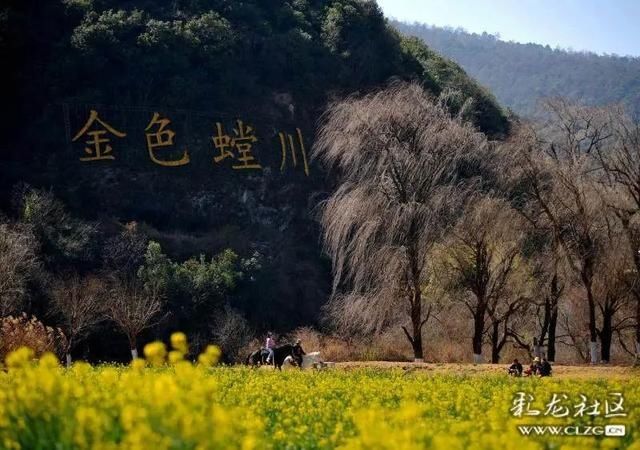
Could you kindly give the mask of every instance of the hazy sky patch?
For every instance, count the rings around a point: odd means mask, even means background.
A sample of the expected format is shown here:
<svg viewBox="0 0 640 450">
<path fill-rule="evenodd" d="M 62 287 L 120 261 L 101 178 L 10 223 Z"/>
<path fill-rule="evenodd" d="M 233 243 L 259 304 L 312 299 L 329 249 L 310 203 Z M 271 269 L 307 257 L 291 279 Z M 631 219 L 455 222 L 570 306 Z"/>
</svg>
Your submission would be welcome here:
<svg viewBox="0 0 640 450">
<path fill-rule="evenodd" d="M 503 40 L 525 43 L 532 42 L 554 47 L 570 48 L 577 51 L 586 50 L 598 53 L 611 53 L 640 56 L 640 0 L 434 0 L 377 0 L 387 16 L 410 22 L 418 22 L 440 26 L 461 27 L 471 32 L 499 34 Z"/>
</svg>

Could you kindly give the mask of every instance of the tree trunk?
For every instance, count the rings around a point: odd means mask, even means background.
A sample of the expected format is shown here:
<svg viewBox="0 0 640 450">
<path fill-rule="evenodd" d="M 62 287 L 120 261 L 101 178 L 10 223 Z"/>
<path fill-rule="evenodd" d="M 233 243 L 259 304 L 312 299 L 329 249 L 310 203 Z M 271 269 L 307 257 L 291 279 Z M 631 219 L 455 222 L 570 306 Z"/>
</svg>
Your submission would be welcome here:
<svg viewBox="0 0 640 450">
<path fill-rule="evenodd" d="M 476 314 L 474 316 L 474 333 L 472 339 L 472 346 L 474 358 L 474 363 L 478 364 L 483 362 L 482 355 L 482 343 L 484 331 L 484 314 L 485 312 L 483 308 L 481 311 L 476 311 Z"/>
<path fill-rule="evenodd" d="M 640 295 L 636 295 L 636 312 L 635 316 L 636 321 L 635 340 L 635 354 L 636 364 L 640 363 Z"/>
<path fill-rule="evenodd" d="M 66 366 L 68 368 L 71 366 L 72 362 L 71 349 L 73 345 L 74 340 L 72 335 L 69 333 L 70 335 L 66 343 L 64 350 L 65 354 Z"/>
<path fill-rule="evenodd" d="M 590 360 L 591 364 L 598 364 L 597 339 L 598 335 L 596 323 L 596 307 L 593 295 L 591 277 L 584 269 L 581 276 L 586 292 L 587 296 L 589 319 L 590 350 Z"/>
<path fill-rule="evenodd" d="M 613 320 L 613 312 L 611 308 L 605 307 L 602 312 L 603 312 L 603 323 L 602 328 L 600 333 L 601 351 L 601 359 L 603 363 L 607 363 L 610 361 L 611 345 L 613 334 L 612 322 Z"/>
<path fill-rule="evenodd" d="M 555 362 L 556 350 L 555 344 L 556 342 L 556 332 L 558 316 L 558 312 L 557 303 L 553 307 L 551 313 L 549 325 L 548 335 L 547 354 L 547 358 L 549 362 Z"/>
<path fill-rule="evenodd" d="M 419 338 L 413 341 L 412 342 L 412 346 L 414 354 L 414 362 L 424 362 L 423 353 L 422 342 L 423 341 Z"/>
<path fill-rule="evenodd" d="M 552 299 L 550 295 L 546 295 L 544 303 L 544 315 L 539 337 L 538 338 L 534 337 L 533 340 L 533 351 L 535 357 L 540 357 L 541 348 L 546 340 L 549 327 L 551 312 L 551 307 Z"/>
<path fill-rule="evenodd" d="M 536 357 L 540 358 L 543 356 L 542 353 L 542 347 L 541 345 L 543 341 L 538 339 L 534 337 L 533 340 L 533 353 L 534 357 Z"/>
<path fill-rule="evenodd" d="M 421 331 L 425 322 L 422 318 L 421 297 L 421 292 L 416 294 L 414 293 L 412 298 L 410 314 L 411 316 L 412 332 L 410 333 L 405 326 L 401 327 L 411 345 L 413 350 L 415 362 L 424 362 L 423 351 L 422 333 Z"/>
<path fill-rule="evenodd" d="M 636 300 L 635 323 L 635 365 L 640 364 L 640 279 L 636 279 L 632 291 Z M 631 252 L 636 269 L 636 277 L 640 277 L 640 249 L 636 237 L 629 226 L 629 216 L 621 216 L 625 218 L 621 220 L 627 232 L 631 246 Z"/>
<path fill-rule="evenodd" d="M 558 284 L 559 282 L 557 272 L 556 270 L 551 280 L 550 293 L 546 306 L 549 309 L 546 311 L 547 327 L 546 331 L 548 335 L 547 340 L 547 357 L 548 361 L 553 362 L 555 361 L 556 348 L 555 347 L 557 322 L 558 318 L 558 302 L 561 295 L 561 291 Z"/>
<path fill-rule="evenodd" d="M 598 346 L 597 342 L 590 341 L 589 345 L 589 349 L 590 357 L 591 364 L 597 364 L 598 362 Z"/>
<path fill-rule="evenodd" d="M 137 344 L 136 340 L 136 336 L 128 336 L 129 343 L 130 347 L 130 351 L 132 356 L 132 360 L 134 360 L 138 358 Z"/>
<path fill-rule="evenodd" d="M 422 327 L 428 318 L 423 320 L 422 315 L 422 290 L 420 272 L 418 261 L 417 252 L 414 246 L 409 246 L 408 253 L 410 265 L 411 307 L 410 313 L 411 315 L 412 330 L 411 337 L 404 326 L 403 328 L 408 337 L 413 349 L 415 362 L 424 362 L 422 335 Z"/>
<path fill-rule="evenodd" d="M 421 333 L 423 322 L 422 324 L 421 292 L 416 292 L 414 296 L 411 313 L 412 328 L 413 332 L 412 341 L 411 341 L 414 354 L 414 362 L 422 362 L 424 359 L 423 352 L 422 331 Z"/>
<path fill-rule="evenodd" d="M 491 344 L 492 349 L 491 362 L 495 364 L 499 363 L 500 355 L 499 356 L 500 351 L 499 342 L 499 322 L 495 321 L 492 323 Z"/>
</svg>

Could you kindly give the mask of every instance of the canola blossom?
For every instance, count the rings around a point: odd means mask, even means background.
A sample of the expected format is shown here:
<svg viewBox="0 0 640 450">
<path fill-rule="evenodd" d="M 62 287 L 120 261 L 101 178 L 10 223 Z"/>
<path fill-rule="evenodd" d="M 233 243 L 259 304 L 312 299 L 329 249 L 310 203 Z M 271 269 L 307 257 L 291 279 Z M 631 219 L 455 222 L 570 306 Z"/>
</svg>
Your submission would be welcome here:
<svg viewBox="0 0 640 450">
<path fill-rule="evenodd" d="M 213 366 L 219 356 L 219 349 L 210 346 L 195 365 L 183 359 L 187 346 L 177 337 L 171 353 L 156 342 L 145 349 L 146 360 L 137 360 L 129 366 L 75 364 L 69 369 L 61 367 L 53 355 L 46 355 L 36 362 L 28 349 L 20 349 L 7 357 L 7 370 L 0 372 L 0 448 L 5 449 L 265 449 L 503 449 L 640 449 L 640 420 L 636 412 L 640 398 L 640 380 L 566 380 L 530 378 L 515 379 L 500 375 L 472 376 L 438 375 L 398 369 L 374 369 L 307 371 L 280 371 Z M 562 418 L 547 416 L 514 417 L 510 409 L 517 392 L 528 392 L 537 399 L 548 400 L 553 393 L 562 393 L 570 397 L 606 398 L 613 391 L 623 393 L 626 416 L 608 420 L 604 415 Z M 521 436 L 516 426 L 526 424 L 577 425 L 625 424 L 627 431 L 625 437 Z"/>
</svg>

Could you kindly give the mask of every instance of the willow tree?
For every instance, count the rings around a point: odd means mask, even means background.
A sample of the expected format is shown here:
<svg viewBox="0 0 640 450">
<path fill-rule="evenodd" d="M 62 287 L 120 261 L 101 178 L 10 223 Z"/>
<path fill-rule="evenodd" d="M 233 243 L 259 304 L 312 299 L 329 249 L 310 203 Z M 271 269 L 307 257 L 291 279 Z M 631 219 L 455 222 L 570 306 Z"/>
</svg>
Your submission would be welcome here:
<svg viewBox="0 0 640 450">
<path fill-rule="evenodd" d="M 462 119 L 464 108 L 453 118 L 448 102 L 451 96 L 434 99 L 415 83 L 393 83 L 387 89 L 359 98 L 353 97 L 331 105 L 325 114 L 313 154 L 337 175 L 338 185 L 333 193 L 321 206 L 321 223 L 323 230 L 325 250 L 332 259 L 334 280 L 332 296 L 327 307 L 328 316 L 340 327 L 356 328 L 364 332 L 374 332 L 399 321 L 413 349 L 415 360 L 423 359 L 422 331 L 431 314 L 430 303 L 425 295 L 430 275 L 430 251 L 452 222 L 465 194 L 458 177 L 464 156 L 485 148 L 486 139 Z"/>
</svg>

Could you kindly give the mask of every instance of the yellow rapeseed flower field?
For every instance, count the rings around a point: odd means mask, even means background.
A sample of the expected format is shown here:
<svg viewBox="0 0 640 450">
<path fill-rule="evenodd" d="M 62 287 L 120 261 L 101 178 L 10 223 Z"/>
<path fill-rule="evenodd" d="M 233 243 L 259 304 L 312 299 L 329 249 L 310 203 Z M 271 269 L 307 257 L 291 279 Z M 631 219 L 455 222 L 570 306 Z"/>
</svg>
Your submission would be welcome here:
<svg viewBox="0 0 640 450">
<path fill-rule="evenodd" d="M 196 450 L 232 448 L 243 449 L 466 449 L 640 449 L 638 406 L 640 399 L 640 380 L 561 380 L 550 378 L 510 378 L 498 375 L 476 376 L 432 375 L 395 369 L 374 369 L 307 371 L 278 371 L 212 366 L 219 356 L 218 348 L 210 347 L 195 365 L 172 353 L 170 357 L 162 344 L 155 343 L 145 349 L 146 359 L 127 366 L 75 364 L 69 369 L 59 366 L 56 357 L 46 355 L 35 363 L 29 349 L 20 349 L 7 358 L 7 370 L 0 373 L 0 449 L 192 449 Z M 625 437 L 585 436 L 522 436 L 517 427 L 528 424 L 597 427 L 611 424 L 626 425 Z M 596 401 L 599 414 L 573 415 L 578 411 L 574 404 L 582 398 Z M 622 393 L 624 416 L 605 417 L 605 399 L 612 399 L 611 414 L 622 412 L 613 408 L 616 393 Z M 518 394 L 535 398 L 520 418 L 513 410 Z M 173 352 L 187 351 L 186 344 L 179 336 L 173 344 Z M 553 403 L 554 394 L 569 406 L 570 416 L 563 416 L 562 402 Z M 546 414 L 549 404 L 554 407 L 553 414 Z"/>
</svg>

